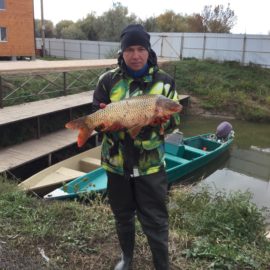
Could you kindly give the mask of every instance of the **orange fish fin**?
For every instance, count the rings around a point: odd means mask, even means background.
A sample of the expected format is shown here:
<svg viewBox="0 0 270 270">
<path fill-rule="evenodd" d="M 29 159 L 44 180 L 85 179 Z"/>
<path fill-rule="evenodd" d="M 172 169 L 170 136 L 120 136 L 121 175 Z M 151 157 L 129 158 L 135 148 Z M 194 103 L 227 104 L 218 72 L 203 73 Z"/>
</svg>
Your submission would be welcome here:
<svg viewBox="0 0 270 270">
<path fill-rule="evenodd" d="M 120 129 L 121 129 L 121 122 L 115 121 L 114 122 L 108 121 L 106 122 L 105 120 L 102 124 L 102 128 L 101 130 L 102 132 L 111 131 L 116 131 Z"/>
<path fill-rule="evenodd" d="M 86 142 L 91 135 L 93 131 L 93 128 L 92 130 L 86 127 L 82 127 L 84 128 L 79 128 L 79 135 L 78 133 L 77 143 L 78 147 L 82 147 Z"/>
<path fill-rule="evenodd" d="M 133 139 L 138 135 L 141 130 L 143 126 L 142 125 L 138 125 L 133 127 L 129 129 L 128 130 L 128 131 L 130 135 Z"/>
<path fill-rule="evenodd" d="M 80 118 L 73 120 L 65 124 L 65 127 L 70 129 L 74 129 L 73 130 L 82 128 L 86 126 L 85 122 L 85 118 L 87 117 L 80 117 Z"/>
</svg>

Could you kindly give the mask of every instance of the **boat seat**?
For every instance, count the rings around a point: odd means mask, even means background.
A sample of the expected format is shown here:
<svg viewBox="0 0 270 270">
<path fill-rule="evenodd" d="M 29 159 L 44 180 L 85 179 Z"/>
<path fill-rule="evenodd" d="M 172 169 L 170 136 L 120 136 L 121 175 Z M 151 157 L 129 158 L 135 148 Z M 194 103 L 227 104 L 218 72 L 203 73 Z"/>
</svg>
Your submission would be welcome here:
<svg viewBox="0 0 270 270">
<path fill-rule="evenodd" d="M 84 172 L 88 172 L 100 167 L 101 165 L 101 160 L 97 158 L 91 157 L 86 157 L 80 160 L 80 166 L 81 170 L 86 171 Z"/>
<path fill-rule="evenodd" d="M 168 153 L 165 154 L 165 159 L 168 159 L 176 162 L 182 164 L 188 163 L 189 161 L 189 160 L 179 157 L 178 157 L 174 155 L 172 155 Z"/>
<path fill-rule="evenodd" d="M 56 183 L 56 178 L 58 183 L 66 182 L 74 179 L 81 176 L 85 175 L 85 172 L 68 168 L 66 167 L 60 167 L 60 168 L 53 172 L 49 174 L 40 181 L 39 181 L 36 183 L 30 183 L 28 184 L 26 183 L 23 185 L 29 189 L 33 189 L 38 188 L 52 184 Z"/>
<path fill-rule="evenodd" d="M 187 146 L 189 145 L 185 145 L 185 149 L 188 150 L 192 151 L 193 152 L 197 151 L 195 152 L 199 154 L 202 155 L 206 155 L 208 152 L 204 150 L 198 148 Z"/>
</svg>

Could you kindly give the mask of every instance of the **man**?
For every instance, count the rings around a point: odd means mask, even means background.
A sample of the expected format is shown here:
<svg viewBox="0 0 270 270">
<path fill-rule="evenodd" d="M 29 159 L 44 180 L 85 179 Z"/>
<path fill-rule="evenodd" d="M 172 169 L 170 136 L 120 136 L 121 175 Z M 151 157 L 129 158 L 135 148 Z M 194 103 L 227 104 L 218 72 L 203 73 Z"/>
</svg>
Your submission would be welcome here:
<svg viewBox="0 0 270 270">
<path fill-rule="evenodd" d="M 167 186 L 167 179 L 164 167 L 164 135 L 160 133 L 160 124 L 164 127 L 166 133 L 172 132 L 180 123 L 179 113 L 169 118 L 157 119 L 150 125 L 143 128 L 134 141 L 127 131 L 119 124 L 115 125 L 105 133 L 103 138 L 101 159 L 108 176 L 108 196 L 110 205 L 116 220 L 116 229 L 123 256 L 116 266 L 114 270 L 127 270 L 131 265 L 135 240 L 135 213 L 138 218 L 147 237 L 153 257 L 153 261 L 156 269 L 164 270 L 169 269 L 168 247 L 168 214 L 166 206 Z M 134 24 L 126 27 L 121 34 L 121 52 L 118 59 L 118 67 L 103 74 L 100 78 L 94 94 L 93 105 L 93 112 L 104 107 L 109 103 L 130 97 L 145 94 L 160 94 L 177 101 L 177 94 L 174 88 L 174 80 L 158 67 L 156 54 L 151 48 L 149 35 L 140 24 Z"/>
</svg>

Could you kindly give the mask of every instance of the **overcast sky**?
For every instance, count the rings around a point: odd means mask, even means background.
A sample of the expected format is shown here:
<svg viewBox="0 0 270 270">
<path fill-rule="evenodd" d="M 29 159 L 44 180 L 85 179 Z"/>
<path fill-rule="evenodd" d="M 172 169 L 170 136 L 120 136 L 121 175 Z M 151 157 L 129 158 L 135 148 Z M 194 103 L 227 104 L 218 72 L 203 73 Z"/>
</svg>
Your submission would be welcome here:
<svg viewBox="0 0 270 270">
<path fill-rule="evenodd" d="M 270 0 L 233 0 L 229 1 L 221 0 L 119 0 L 115 1 L 111 0 L 78 0 L 74 1 L 68 0 L 43 0 L 44 12 L 44 18 L 53 21 L 54 24 L 64 19 L 71 20 L 75 22 L 79 19 L 83 19 L 89 13 L 96 12 L 97 17 L 98 16 L 112 8 L 114 2 L 119 2 L 124 6 L 128 8 L 129 14 L 134 13 L 135 15 L 143 20 L 152 16 L 157 16 L 163 13 L 167 10 L 172 10 L 177 13 L 190 15 L 194 13 L 201 13 L 205 5 L 211 5 L 213 6 L 221 4 L 226 8 L 229 2 L 231 9 L 234 10 L 237 17 L 237 22 L 231 32 L 233 33 L 262 34 L 268 34 L 270 31 Z M 40 0 L 34 0 L 35 12 L 35 18 L 40 20 Z"/>
</svg>

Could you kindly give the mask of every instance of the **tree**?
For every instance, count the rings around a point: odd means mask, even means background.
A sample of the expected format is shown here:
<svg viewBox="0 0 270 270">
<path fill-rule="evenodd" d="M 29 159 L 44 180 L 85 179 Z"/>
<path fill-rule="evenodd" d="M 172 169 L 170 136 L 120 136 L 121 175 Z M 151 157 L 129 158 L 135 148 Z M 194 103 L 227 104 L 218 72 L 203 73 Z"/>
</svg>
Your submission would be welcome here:
<svg viewBox="0 0 270 270">
<path fill-rule="evenodd" d="M 44 33 L 45 31 L 45 37 L 47 38 L 51 38 L 55 36 L 54 30 L 54 26 L 52 21 L 48 20 L 44 20 L 45 29 Z M 37 37 L 41 37 L 41 20 L 39 19 L 35 19 L 35 36 Z"/>
<path fill-rule="evenodd" d="M 137 17 L 133 14 L 132 13 L 129 17 L 128 14 L 128 8 L 123 6 L 119 3 L 118 2 L 113 4 L 113 8 L 109 9 L 108 11 L 103 13 L 98 19 L 97 28 L 97 32 L 99 36 L 99 40 L 110 41 L 119 41 L 120 34 L 122 29 L 131 23 L 136 23 L 137 21 Z"/>
<path fill-rule="evenodd" d="M 78 21 L 77 23 L 80 28 L 87 38 L 89 40 L 98 40 L 98 38 L 97 25 L 98 21 L 95 15 L 95 13 L 89 13 L 86 18 Z"/>
<path fill-rule="evenodd" d="M 237 18 L 235 15 L 234 11 L 230 9 L 230 5 L 229 3 L 227 7 L 225 10 L 223 5 L 221 5 L 215 6 L 212 10 L 212 6 L 205 6 L 201 16 L 203 19 L 203 23 L 205 30 L 205 32 L 222 33 L 229 33 L 233 26 L 235 25 Z"/>
<path fill-rule="evenodd" d="M 199 14 L 194 14 L 192 15 L 187 17 L 188 31 L 189 32 L 197 32 L 202 33 L 200 32 L 205 32 L 205 27 L 203 23 L 203 17 Z"/>
<path fill-rule="evenodd" d="M 179 14 L 176 14 L 172 11 L 166 11 L 166 12 L 160 15 L 156 18 L 159 31 L 164 32 L 187 32 L 188 27 L 186 18 L 183 16 Z"/>
<path fill-rule="evenodd" d="M 74 24 L 75 23 L 71 20 L 63 20 L 58 23 L 56 25 L 55 29 L 56 33 L 56 37 L 59 38 L 63 38 L 62 33 L 63 29 L 64 29 Z"/>
<path fill-rule="evenodd" d="M 155 17 L 149 17 L 151 18 L 147 18 L 143 23 L 143 21 L 141 22 L 145 28 L 147 30 L 145 31 L 152 32 L 159 32 L 159 30 L 157 20 Z"/>
<path fill-rule="evenodd" d="M 87 39 L 85 33 L 83 33 L 83 32 L 78 25 L 79 24 L 72 24 L 62 29 L 61 34 L 63 39 L 68 39 L 81 40 L 85 40 Z"/>
</svg>

